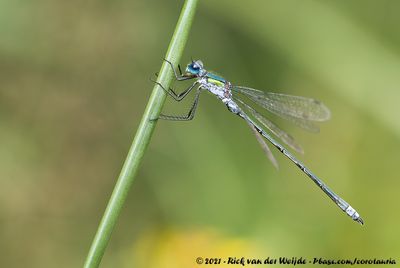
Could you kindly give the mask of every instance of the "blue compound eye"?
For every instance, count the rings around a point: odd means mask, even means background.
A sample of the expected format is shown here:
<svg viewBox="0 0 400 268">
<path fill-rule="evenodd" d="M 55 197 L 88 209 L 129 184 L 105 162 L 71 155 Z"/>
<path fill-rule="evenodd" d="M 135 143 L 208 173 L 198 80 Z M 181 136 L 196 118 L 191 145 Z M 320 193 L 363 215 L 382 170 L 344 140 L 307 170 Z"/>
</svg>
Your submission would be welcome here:
<svg viewBox="0 0 400 268">
<path fill-rule="evenodd" d="M 187 65 L 186 72 L 196 76 L 200 75 L 203 69 L 203 63 L 199 60 L 195 61 L 193 61 Z"/>
<path fill-rule="evenodd" d="M 195 74 L 199 73 L 200 67 L 196 65 L 193 63 L 187 66 L 189 67 L 187 68 L 189 72 Z"/>
</svg>

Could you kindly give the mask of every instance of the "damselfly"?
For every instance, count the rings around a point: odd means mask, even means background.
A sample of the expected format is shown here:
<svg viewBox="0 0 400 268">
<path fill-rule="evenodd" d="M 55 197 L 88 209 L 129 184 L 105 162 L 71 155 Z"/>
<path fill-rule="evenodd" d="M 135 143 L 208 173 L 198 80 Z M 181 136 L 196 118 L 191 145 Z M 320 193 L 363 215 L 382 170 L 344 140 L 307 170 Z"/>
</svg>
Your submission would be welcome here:
<svg viewBox="0 0 400 268">
<path fill-rule="evenodd" d="M 288 158 L 317 185 L 321 188 L 324 193 L 331 198 L 336 205 L 356 222 L 363 224 L 363 220 L 357 211 L 351 207 L 348 203 L 336 194 L 320 179 L 261 127 L 259 123 L 280 139 L 291 148 L 298 152 L 302 152 L 302 148 L 297 144 L 293 138 L 270 121 L 243 100 L 243 96 L 247 100 L 274 114 L 291 121 L 299 126 L 311 131 L 318 130 L 318 127 L 312 122 L 323 121 L 330 119 L 330 112 L 328 108 L 320 102 L 314 99 L 277 93 L 265 92 L 256 89 L 240 86 L 233 85 L 228 81 L 221 77 L 213 73 L 207 71 L 200 60 L 192 61 L 188 64 L 183 74 L 178 64 L 179 76 L 171 61 L 164 60 L 169 64 L 173 71 L 177 81 L 181 81 L 195 79 L 194 83 L 178 95 L 172 88 L 166 89 L 158 82 L 154 81 L 175 100 L 180 101 L 186 97 L 193 89 L 196 89 L 196 93 L 192 107 L 186 116 L 181 116 L 159 115 L 163 119 L 184 121 L 193 119 L 198 103 L 199 95 L 202 90 L 206 90 L 213 94 L 225 104 L 229 111 L 244 119 L 251 128 L 267 156 L 276 168 L 277 162 L 264 139 L 264 138 L 280 151 L 284 155 Z M 246 110 L 250 114 L 245 114 Z"/>
</svg>

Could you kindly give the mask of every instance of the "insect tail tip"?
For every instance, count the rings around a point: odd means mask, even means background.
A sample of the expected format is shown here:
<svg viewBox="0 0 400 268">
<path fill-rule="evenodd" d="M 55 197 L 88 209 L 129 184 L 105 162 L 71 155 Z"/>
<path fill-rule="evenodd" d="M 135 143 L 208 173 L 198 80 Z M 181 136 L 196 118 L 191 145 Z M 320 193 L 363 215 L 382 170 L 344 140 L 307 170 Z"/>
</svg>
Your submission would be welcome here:
<svg viewBox="0 0 400 268">
<path fill-rule="evenodd" d="M 359 218 L 354 221 L 357 221 L 359 224 L 364 225 L 364 221 L 360 216 Z"/>
</svg>

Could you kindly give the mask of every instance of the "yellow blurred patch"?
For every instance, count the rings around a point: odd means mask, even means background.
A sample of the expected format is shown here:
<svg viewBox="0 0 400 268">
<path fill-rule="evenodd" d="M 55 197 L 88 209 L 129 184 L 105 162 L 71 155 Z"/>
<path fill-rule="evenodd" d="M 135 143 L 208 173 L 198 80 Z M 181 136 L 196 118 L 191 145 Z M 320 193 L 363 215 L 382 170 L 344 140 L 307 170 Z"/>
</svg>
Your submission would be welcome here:
<svg viewBox="0 0 400 268">
<path fill-rule="evenodd" d="M 198 268 L 203 266 L 212 267 L 216 265 L 205 264 L 206 259 L 221 259 L 221 263 L 217 266 L 223 268 L 233 266 L 222 262 L 230 257 L 242 258 L 240 257 L 250 258 L 260 256 L 258 247 L 252 241 L 242 238 L 236 238 L 223 235 L 217 231 L 212 229 L 198 229 L 187 231 L 175 230 L 171 229 L 163 231 L 149 231 L 144 233 L 137 241 L 132 250 L 127 252 L 123 258 L 124 267 L 161 268 L 189 268 L 194 267 Z M 197 264 L 196 259 L 201 257 L 204 264 Z"/>
</svg>

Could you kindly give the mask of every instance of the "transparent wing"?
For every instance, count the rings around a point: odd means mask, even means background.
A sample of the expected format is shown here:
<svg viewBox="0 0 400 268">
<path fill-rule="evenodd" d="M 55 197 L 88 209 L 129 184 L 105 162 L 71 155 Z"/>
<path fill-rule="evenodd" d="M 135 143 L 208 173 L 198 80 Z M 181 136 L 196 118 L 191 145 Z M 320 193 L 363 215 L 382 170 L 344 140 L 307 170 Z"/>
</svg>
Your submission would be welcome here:
<svg viewBox="0 0 400 268">
<path fill-rule="evenodd" d="M 271 112 L 277 115 L 295 122 L 295 120 L 300 120 L 300 126 L 304 124 L 304 121 L 327 121 L 330 117 L 330 111 L 325 105 L 315 99 L 297 96 L 295 96 L 277 93 L 265 92 L 256 89 L 240 86 L 234 86 L 231 90 L 241 93 L 257 104 Z M 307 123 L 305 128 L 307 129 Z M 312 130 L 315 127 L 311 127 Z"/>
<path fill-rule="evenodd" d="M 279 138 L 286 144 L 291 148 L 296 151 L 303 154 L 304 152 L 302 148 L 295 140 L 292 136 L 288 134 L 262 115 L 259 113 L 253 108 L 241 100 L 237 98 L 234 99 L 236 100 L 254 116 L 254 118 L 267 128 L 272 133 Z"/>
<path fill-rule="evenodd" d="M 273 166 L 277 169 L 279 169 L 279 165 L 277 161 L 272 152 L 268 146 L 268 145 L 262 136 L 258 132 L 254 127 L 253 125 L 246 121 L 252 130 L 255 135 L 257 140 L 261 146 L 268 159 L 272 162 Z"/>
<path fill-rule="evenodd" d="M 311 121 L 305 119 L 301 119 L 286 115 L 281 114 L 280 117 L 292 122 L 294 124 L 297 126 L 302 128 L 310 132 L 312 132 L 316 133 L 320 130 L 318 126 Z"/>
</svg>

